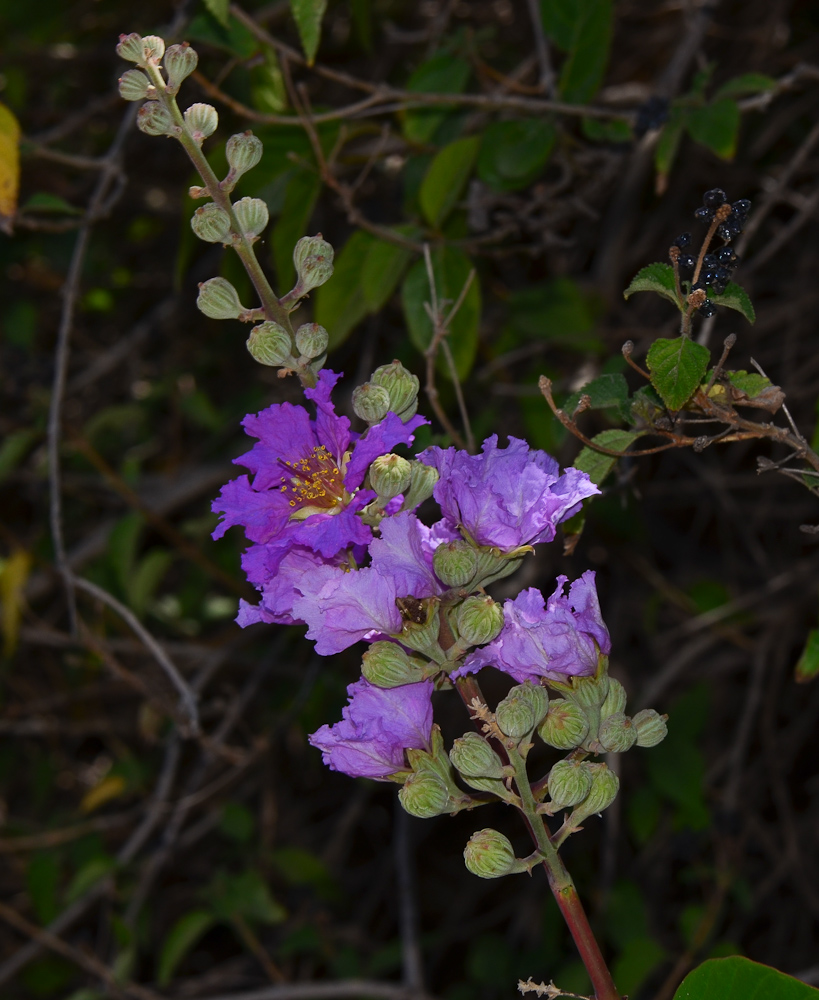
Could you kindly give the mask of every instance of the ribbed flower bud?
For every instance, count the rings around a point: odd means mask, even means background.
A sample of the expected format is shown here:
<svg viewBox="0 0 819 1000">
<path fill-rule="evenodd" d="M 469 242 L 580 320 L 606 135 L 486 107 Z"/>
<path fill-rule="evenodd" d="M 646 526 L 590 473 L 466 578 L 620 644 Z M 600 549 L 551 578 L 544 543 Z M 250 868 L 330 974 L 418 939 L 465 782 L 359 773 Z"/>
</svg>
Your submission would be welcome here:
<svg viewBox="0 0 819 1000">
<path fill-rule="evenodd" d="M 477 555 L 473 546 L 462 540 L 455 540 L 450 542 L 441 544 L 435 549 L 433 556 L 433 568 L 439 579 L 448 587 L 463 587 L 474 578 L 477 567 Z"/>
<path fill-rule="evenodd" d="M 165 42 L 160 36 L 152 35 L 142 37 L 142 57 L 145 62 L 151 61 L 158 64 L 162 57 L 165 51 Z"/>
<path fill-rule="evenodd" d="M 218 114 L 213 106 L 203 103 L 197 103 L 190 106 L 184 113 L 184 120 L 194 140 L 201 144 L 202 140 L 213 134 L 218 126 Z"/>
<path fill-rule="evenodd" d="M 196 209 L 191 219 L 191 227 L 196 236 L 203 241 L 214 243 L 225 242 L 229 237 L 231 230 L 230 218 L 227 212 L 216 204 L 211 202 Z"/>
<path fill-rule="evenodd" d="M 488 879 L 501 877 L 505 875 L 526 871 L 526 865 L 516 859 L 511 843 L 503 834 L 490 828 L 473 833 L 464 850 L 464 860 L 468 870 L 479 877 Z"/>
<path fill-rule="evenodd" d="M 603 763 L 587 763 L 586 766 L 591 774 L 591 786 L 588 794 L 572 813 L 567 822 L 574 827 L 591 816 L 600 813 L 610 806 L 616 797 L 619 789 L 619 780 L 616 774 Z"/>
<path fill-rule="evenodd" d="M 164 58 L 164 65 L 167 75 L 169 88 L 175 93 L 183 81 L 195 70 L 198 63 L 198 54 L 187 41 L 172 45 L 166 50 Z"/>
<path fill-rule="evenodd" d="M 408 655 L 400 645 L 386 641 L 378 641 L 370 645 L 362 659 L 362 675 L 371 683 L 382 688 L 392 688 L 419 681 L 423 677 L 425 661 Z"/>
<path fill-rule="evenodd" d="M 548 777 L 548 790 L 553 805 L 559 809 L 567 808 L 580 804 L 587 796 L 591 788 L 591 778 L 590 765 L 584 761 L 563 760 L 556 763 L 551 770 Z"/>
<path fill-rule="evenodd" d="M 298 241 L 294 250 L 293 259 L 298 278 L 297 287 L 302 296 L 312 289 L 325 283 L 333 274 L 333 265 L 334 251 L 332 246 L 318 234 L 314 237 L 303 237 Z"/>
<path fill-rule="evenodd" d="M 117 54 L 126 61 L 137 63 L 143 61 L 143 38 L 137 33 L 121 34 L 116 49 Z"/>
<path fill-rule="evenodd" d="M 548 712 L 539 730 L 539 734 L 546 744 L 561 750 L 569 750 L 581 745 L 589 733 L 589 721 L 585 713 L 578 705 L 563 699 L 552 699 L 549 705 Z"/>
<path fill-rule="evenodd" d="M 174 126 L 173 118 L 168 110 L 160 102 L 151 101 L 139 109 L 137 116 L 137 127 L 146 134 L 156 136 L 173 134 Z"/>
<path fill-rule="evenodd" d="M 151 93 L 155 95 L 155 90 L 146 75 L 139 70 L 134 69 L 126 71 L 118 81 L 118 88 L 120 96 L 127 101 L 135 101 L 147 99 Z"/>
<path fill-rule="evenodd" d="M 601 718 L 604 719 L 611 715 L 624 712 L 627 700 L 627 695 L 624 687 L 618 680 L 610 677 L 608 691 L 605 698 L 600 707 Z"/>
<path fill-rule="evenodd" d="M 451 810 L 449 792 L 442 780 L 428 772 L 411 774 L 399 791 L 399 799 L 406 812 L 420 818 L 431 818 Z"/>
<path fill-rule="evenodd" d="M 522 739 L 534 729 L 537 721 L 534 708 L 527 699 L 519 694 L 515 688 L 498 705 L 495 711 L 495 718 L 498 726 L 505 735 L 516 740 Z"/>
<path fill-rule="evenodd" d="M 244 310 L 235 288 L 225 278 L 216 277 L 199 284 L 199 293 L 197 299 L 197 308 L 210 318 L 219 319 L 236 319 Z"/>
<path fill-rule="evenodd" d="M 241 232 L 247 237 L 252 239 L 258 236 L 266 227 L 269 221 L 269 211 L 267 205 L 263 200 L 258 198 L 245 197 L 235 202 L 233 207 Z"/>
<path fill-rule="evenodd" d="M 469 643 L 475 645 L 482 645 L 492 640 L 498 635 L 502 628 L 504 619 L 502 607 L 487 596 L 474 595 L 466 598 L 457 609 L 457 625 L 460 636 Z"/>
<path fill-rule="evenodd" d="M 631 748 L 637 741 L 637 730 L 631 719 L 622 712 L 618 712 L 609 716 L 601 722 L 598 734 L 598 741 L 606 751 L 618 753 L 624 752 Z"/>
<path fill-rule="evenodd" d="M 385 389 L 368 382 L 353 389 L 352 398 L 353 410 L 358 417 L 372 425 L 381 422 L 389 411 L 389 395 Z"/>
<path fill-rule="evenodd" d="M 412 476 L 410 486 L 404 495 L 405 499 L 401 510 L 411 510 L 430 497 L 439 478 L 439 474 L 435 468 L 413 460 L 412 464 Z"/>
<path fill-rule="evenodd" d="M 275 367 L 280 366 L 291 360 L 292 346 L 290 336 L 281 325 L 273 321 L 265 321 L 252 329 L 246 343 L 247 349 L 256 361 L 267 366 Z"/>
<path fill-rule="evenodd" d="M 302 356 L 308 358 L 315 358 L 320 356 L 327 350 L 329 335 L 326 329 L 318 323 L 302 324 L 296 331 L 295 336 L 296 347 Z"/>
<path fill-rule="evenodd" d="M 502 779 L 505 774 L 502 760 L 489 744 L 478 733 L 470 732 L 461 737 L 454 740 L 453 746 L 449 753 L 450 760 L 458 772 L 466 778 L 481 778 Z"/>
<path fill-rule="evenodd" d="M 403 493 L 410 483 L 411 477 L 411 469 L 409 461 L 395 454 L 386 454 L 378 457 L 371 465 L 369 471 L 369 478 L 371 486 L 381 500 L 387 501 Z"/>
<path fill-rule="evenodd" d="M 653 747 L 662 741 L 667 734 L 667 726 L 666 722 L 667 716 L 661 715 L 652 709 L 644 709 L 639 712 L 631 719 L 637 734 L 636 744 L 641 747 Z"/>
<path fill-rule="evenodd" d="M 413 416 L 417 409 L 417 399 L 420 385 L 418 377 L 410 373 L 399 361 L 395 360 L 390 364 L 381 366 L 371 375 L 371 382 L 386 389 L 390 398 L 390 409 L 398 415 L 405 422 Z"/>
<path fill-rule="evenodd" d="M 571 698 L 578 704 L 585 707 L 597 708 L 602 704 L 608 694 L 610 679 L 605 673 L 598 677 L 572 677 L 572 687 Z"/>
<path fill-rule="evenodd" d="M 229 138 L 226 145 L 226 154 L 228 163 L 234 179 L 238 178 L 258 164 L 262 158 L 263 148 L 262 141 L 250 131 L 234 135 Z"/>
</svg>

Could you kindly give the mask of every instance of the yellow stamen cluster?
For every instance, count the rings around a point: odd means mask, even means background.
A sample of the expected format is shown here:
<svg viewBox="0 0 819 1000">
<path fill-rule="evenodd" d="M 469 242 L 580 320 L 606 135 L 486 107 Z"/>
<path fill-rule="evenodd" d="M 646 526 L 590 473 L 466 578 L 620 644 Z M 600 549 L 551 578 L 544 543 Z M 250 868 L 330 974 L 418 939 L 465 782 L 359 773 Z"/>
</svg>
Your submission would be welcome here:
<svg viewBox="0 0 819 1000">
<path fill-rule="evenodd" d="M 291 472 L 290 477 L 282 475 L 280 491 L 289 496 L 289 505 L 294 508 L 307 506 L 330 509 L 341 503 L 344 492 L 341 470 L 324 446 L 316 446 L 310 455 L 293 462 L 283 460 L 282 464 Z"/>
</svg>

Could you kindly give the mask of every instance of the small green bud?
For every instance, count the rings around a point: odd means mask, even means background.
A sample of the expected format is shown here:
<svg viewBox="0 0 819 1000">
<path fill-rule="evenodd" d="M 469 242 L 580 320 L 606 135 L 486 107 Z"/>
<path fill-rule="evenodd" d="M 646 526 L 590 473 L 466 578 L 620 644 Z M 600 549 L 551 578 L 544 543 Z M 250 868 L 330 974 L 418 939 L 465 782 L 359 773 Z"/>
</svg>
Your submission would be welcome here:
<svg viewBox="0 0 819 1000">
<path fill-rule="evenodd" d="M 637 741 L 637 730 L 631 719 L 622 712 L 618 712 L 609 716 L 601 722 L 598 734 L 598 741 L 606 751 L 618 753 L 624 752 L 631 748 Z"/>
<path fill-rule="evenodd" d="M 661 715 L 652 709 L 643 709 L 633 717 L 632 722 L 637 734 L 636 744 L 641 747 L 653 747 L 662 741 L 667 734 L 667 715 Z"/>
<path fill-rule="evenodd" d="M 223 243 L 228 240 L 231 230 L 230 218 L 227 212 L 216 204 L 211 202 L 196 209 L 191 219 L 191 227 L 196 236 L 203 241 L 213 243 Z"/>
<path fill-rule="evenodd" d="M 200 145 L 203 139 L 213 134 L 218 126 L 218 114 L 213 106 L 202 103 L 197 103 L 190 106 L 184 113 L 184 119 L 193 139 Z"/>
<path fill-rule="evenodd" d="M 425 672 L 426 662 L 418 658 L 410 657 L 400 645 L 386 641 L 378 641 L 369 646 L 362 659 L 362 675 L 371 683 L 382 688 L 392 688 L 422 680 Z"/>
<path fill-rule="evenodd" d="M 481 778 L 500 779 L 505 776 L 504 766 L 502 760 L 485 739 L 477 733 L 471 732 L 455 740 L 449 754 L 450 759 L 453 765 L 460 774 L 467 778 Z"/>
<path fill-rule="evenodd" d="M 382 501 L 388 501 L 403 493 L 409 485 L 411 477 L 411 470 L 409 461 L 395 454 L 380 455 L 371 465 L 369 471 L 369 478 L 371 487 Z"/>
<path fill-rule="evenodd" d="M 431 818 L 452 810 L 448 788 L 443 781 L 430 772 L 412 773 L 399 791 L 399 799 L 406 812 L 420 818 Z"/>
<path fill-rule="evenodd" d="M 580 804 L 587 796 L 591 788 L 591 778 L 590 765 L 584 761 L 564 760 L 556 763 L 552 768 L 548 777 L 548 790 L 553 805 L 559 809 L 563 809 Z"/>
<path fill-rule="evenodd" d="M 150 62 L 159 63 L 165 51 L 165 42 L 161 37 L 154 35 L 150 35 L 142 37 L 142 53 L 143 61 Z"/>
<path fill-rule="evenodd" d="M 151 95 L 155 96 L 155 90 L 146 75 L 139 70 L 133 69 L 125 71 L 119 80 L 118 87 L 120 96 L 127 101 L 135 101 L 147 99 Z"/>
<path fill-rule="evenodd" d="M 495 719 L 500 730 L 507 736 L 515 740 L 520 740 L 533 731 L 537 722 L 535 709 L 527 697 L 520 692 L 517 688 L 513 688 L 510 692 L 497 706 L 495 712 Z"/>
<path fill-rule="evenodd" d="M 354 389 L 352 395 L 353 410 L 357 416 L 371 425 L 379 423 L 389 411 L 389 396 L 385 389 L 368 382 Z"/>
<path fill-rule="evenodd" d="M 195 70 L 198 63 L 198 54 L 187 41 L 172 45 L 166 50 L 164 58 L 164 65 L 168 79 L 169 88 L 175 93 L 183 81 Z"/>
<path fill-rule="evenodd" d="M 254 167 L 260 162 L 263 151 L 263 143 L 250 130 L 246 132 L 234 135 L 229 138 L 226 145 L 226 154 L 233 180 L 235 180 Z"/>
<path fill-rule="evenodd" d="M 516 858 L 510 841 L 498 831 L 489 828 L 473 833 L 464 850 L 464 858 L 466 866 L 470 872 L 482 878 L 497 878 L 505 875 L 527 871 L 526 865 Z"/>
<path fill-rule="evenodd" d="M 611 715 L 624 712 L 627 700 L 627 695 L 624 687 L 618 680 L 610 677 L 608 691 L 605 698 L 600 707 L 601 720 Z"/>
<path fill-rule="evenodd" d="M 390 399 L 390 409 L 398 415 L 404 423 L 413 416 L 417 409 L 417 398 L 420 384 L 418 377 L 411 373 L 398 361 L 394 360 L 391 364 L 381 366 L 371 375 L 371 382 L 386 389 Z"/>
<path fill-rule="evenodd" d="M 433 554 L 433 568 L 439 579 L 448 587 L 463 587 L 474 578 L 477 567 L 477 556 L 473 546 L 462 540 L 455 540 L 450 542 L 441 544 L 436 548 Z"/>
<path fill-rule="evenodd" d="M 586 766 L 591 774 L 591 786 L 588 794 L 584 800 L 574 809 L 567 822 L 571 826 L 577 826 L 591 816 L 600 813 L 610 806 L 616 797 L 619 789 L 619 777 L 604 763 L 587 763 Z"/>
<path fill-rule="evenodd" d="M 457 609 L 457 625 L 460 636 L 470 644 L 482 645 L 494 639 L 500 632 L 503 625 L 504 617 L 502 607 L 486 595 L 481 596 L 475 595 L 466 598 Z"/>
<path fill-rule="evenodd" d="M 597 708 L 602 705 L 608 693 L 610 680 L 607 674 L 594 677 L 571 677 L 572 689 L 570 693 L 572 700 L 582 707 Z"/>
<path fill-rule="evenodd" d="M 326 329 L 317 323 L 302 324 L 296 331 L 295 336 L 296 346 L 301 355 L 306 358 L 316 358 L 324 354 L 328 347 L 329 335 Z"/>
<path fill-rule="evenodd" d="M 298 241 L 294 250 L 293 259 L 298 278 L 296 287 L 300 298 L 313 289 L 325 283 L 333 275 L 333 265 L 334 251 L 332 246 L 322 238 L 320 233 L 313 237 L 303 237 Z"/>
<path fill-rule="evenodd" d="M 262 199 L 257 198 L 245 197 L 234 203 L 233 207 L 241 232 L 247 237 L 254 240 L 267 226 L 269 219 L 269 213 L 267 205 Z"/>
<path fill-rule="evenodd" d="M 539 730 L 539 734 L 546 744 L 561 750 L 569 750 L 581 745 L 589 733 L 589 721 L 583 710 L 574 703 L 561 699 L 553 699 L 549 705 L 548 712 Z"/>
<path fill-rule="evenodd" d="M 170 112 L 160 103 L 152 101 L 139 109 L 137 116 L 137 127 L 146 134 L 154 136 L 167 135 L 172 135 L 174 131 L 174 123 Z"/>
<path fill-rule="evenodd" d="M 284 365 L 287 361 L 292 360 L 292 346 L 290 336 L 281 325 L 273 321 L 266 321 L 252 328 L 246 344 L 248 350 L 255 360 L 267 366 L 276 367 Z"/>
<path fill-rule="evenodd" d="M 439 473 L 435 468 L 416 461 L 411 461 L 412 475 L 410 486 L 404 495 L 404 501 L 401 508 L 402 511 L 412 510 L 432 495 L 436 484 L 439 478 Z"/>
<path fill-rule="evenodd" d="M 143 38 L 137 33 L 121 34 L 116 49 L 117 54 L 122 58 L 127 61 L 138 63 L 143 60 Z"/>
<path fill-rule="evenodd" d="M 237 319 L 244 310 L 234 287 L 225 278 L 216 277 L 199 284 L 199 293 L 197 299 L 197 308 L 207 316 L 214 319 Z"/>
</svg>

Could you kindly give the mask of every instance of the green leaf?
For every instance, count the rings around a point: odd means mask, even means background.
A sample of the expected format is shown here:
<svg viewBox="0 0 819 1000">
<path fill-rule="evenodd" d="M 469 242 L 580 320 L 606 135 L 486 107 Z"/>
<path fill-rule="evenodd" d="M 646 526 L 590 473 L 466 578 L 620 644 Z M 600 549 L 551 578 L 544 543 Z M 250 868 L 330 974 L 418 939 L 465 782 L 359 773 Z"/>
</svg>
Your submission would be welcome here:
<svg viewBox="0 0 819 1000">
<path fill-rule="evenodd" d="M 204 5 L 207 10 L 224 28 L 228 28 L 229 14 L 229 6 L 230 0 L 203 0 Z"/>
<path fill-rule="evenodd" d="M 241 844 L 247 845 L 253 837 L 255 829 L 255 819 L 253 813 L 245 806 L 238 802 L 227 802 L 223 807 L 219 825 L 220 832 Z"/>
<path fill-rule="evenodd" d="M 686 976 L 674 995 L 674 1000 L 775 1000 L 819 1000 L 819 991 L 805 983 L 768 966 L 757 963 L 739 955 L 726 958 L 709 959 Z"/>
<path fill-rule="evenodd" d="M 367 253 L 361 273 L 361 284 L 364 298 L 369 312 L 374 313 L 380 311 L 392 295 L 409 262 L 413 255 L 411 250 L 376 238 Z M 410 227 L 399 227 L 403 235 L 414 236 L 416 231 Z"/>
<path fill-rule="evenodd" d="M 122 594 L 127 595 L 129 591 L 130 582 L 136 562 L 136 555 L 144 525 L 144 519 L 137 511 L 124 516 L 113 527 L 109 535 L 106 551 L 108 563 L 115 575 Z"/>
<path fill-rule="evenodd" d="M 321 181 L 317 175 L 306 169 L 295 169 L 288 183 L 281 213 L 271 232 L 272 252 L 280 296 L 284 294 L 295 284 L 296 275 L 292 259 L 295 243 L 306 233 L 321 186 Z"/>
<path fill-rule="evenodd" d="M 740 312 L 752 325 L 755 321 L 755 310 L 748 295 L 742 287 L 731 281 L 727 286 L 725 292 L 721 295 L 710 294 L 709 299 L 719 306 L 723 306 Z"/>
<path fill-rule="evenodd" d="M 600 486 L 607 476 L 616 465 L 618 458 L 597 451 L 587 446 L 582 449 L 572 466 L 587 473 L 595 485 Z M 611 450 L 620 451 L 626 451 L 630 444 L 640 436 L 638 433 L 617 429 L 611 429 L 600 432 L 591 439 L 593 443 Z"/>
<path fill-rule="evenodd" d="M 216 922 L 211 912 L 201 909 L 189 912 L 177 920 L 169 932 L 162 945 L 158 963 L 157 974 L 158 985 L 162 988 L 169 986 L 177 966 L 189 951 Z"/>
<path fill-rule="evenodd" d="M 173 559 L 172 553 L 164 549 L 153 548 L 140 560 L 128 582 L 128 602 L 138 617 L 142 617 L 149 603 L 154 597 L 156 590 L 169 569 Z"/>
<path fill-rule="evenodd" d="M 731 79 L 721 86 L 716 92 L 715 99 L 727 97 L 737 97 L 749 94 L 761 93 L 775 88 L 778 82 L 772 77 L 763 74 L 751 72 Z"/>
<path fill-rule="evenodd" d="M 632 130 L 628 122 L 615 120 L 602 120 L 585 116 L 581 121 L 581 126 L 584 136 L 591 141 L 614 144 L 621 144 L 631 142 L 634 137 Z"/>
<path fill-rule="evenodd" d="M 319 45 L 321 30 L 321 24 L 327 5 L 327 0 L 290 0 L 291 11 L 297 26 L 301 42 L 307 58 L 308 65 L 312 65 Z"/>
<path fill-rule="evenodd" d="M 659 262 L 655 262 L 641 269 L 633 279 L 623 294 L 625 299 L 637 292 L 646 291 L 655 292 L 673 303 L 683 312 L 683 308 L 678 301 L 675 286 L 674 273 L 671 265 Z"/>
<path fill-rule="evenodd" d="M 70 883 L 66 892 L 66 902 L 70 905 L 82 896 L 101 880 L 116 869 L 116 859 L 106 854 L 99 854 L 88 861 L 79 869 Z"/>
<path fill-rule="evenodd" d="M 471 69 L 469 62 L 459 57 L 453 57 L 449 52 L 440 52 L 418 67 L 407 82 L 406 90 L 423 93 L 461 93 L 465 88 L 469 78 Z M 429 142 L 441 124 L 452 110 L 452 106 L 437 106 L 409 109 L 404 113 L 403 126 L 404 136 L 411 142 L 422 144 Z"/>
<path fill-rule="evenodd" d="M 646 361 L 652 384 L 670 409 L 679 410 L 688 400 L 700 384 L 707 368 L 710 357 L 709 349 L 683 336 L 673 339 L 660 338 L 654 342 L 648 352 Z"/>
<path fill-rule="evenodd" d="M 520 121 L 504 121 L 491 123 L 483 133 L 477 165 L 477 173 L 481 180 L 497 191 L 516 191 L 528 186 L 539 176 L 550 156 L 556 139 L 556 130 L 549 120 L 527 119 Z"/>
<path fill-rule="evenodd" d="M 730 371 L 724 373 L 727 377 L 731 385 L 747 395 L 751 399 L 757 396 L 765 390 L 770 388 L 772 384 L 768 378 L 755 372 L 750 373 L 744 370 L 738 371 Z"/>
<path fill-rule="evenodd" d="M 38 212 L 69 215 L 83 215 L 82 210 L 72 205 L 63 198 L 47 192 L 39 192 L 30 196 L 21 207 L 21 211 L 30 212 Z"/>
<path fill-rule="evenodd" d="M 37 918 L 41 924 L 47 925 L 57 916 L 59 909 L 57 898 L 57 892 L 60 878 L 59 867 L 56 853 L 49 851 L 35 854 L 29 861 L 26 871 L 26 887 Z"/>
<path fill-rule="evenodd" d="M 284 79 L 276 52 L 269 47 L 264 53 L 264 59 L 250 68 L 250 84 L 252 104 L 255 109 L 266 113 L 279 114 L 285 111 L 288 103 Z"/>
<path fill-rule="evenodd" d="M 480 137 L 473 136 L 456 140 L 443 147 L 433 159 L 423 180 L 419 194 L 419 201 L 423 214 L 432 227 L 439 228 L 460 197 L 474 165 L 480 143 Z"/>
<path fill-rule="evenodd" d="M 184 36 L 191 41 L 201 41 L 223 49 L 243 60 L 248 59 L 260 50 L 260 44 L 247 27 L 229 14 L 224 22 L 220 21 L 211 11 L 207 11 L 193 18 Z"/>
<path fill-rule="evenodd" d="M 559 89 L 564 100 L 581 105 L 591 99 L 599 88 L 606 70 L 612 31 L 612 16 L 613 6 L 611 0 L 572 0 L 568 5 L 574 8 L 572 35 L 567 57 L 561 71 Z M 554 6 L 567 5 L 567 0 L 560 0 Z M 553 6 L 550 2 L 545 7 Z"/>
<path fill-rule="evenodd" d="M 523 337 L 549 341 L 582 352 L 600 349 L 600 342 L 592 334 L 595 323 L 595 318 L 592 300 L 569 278 L 557 278 L 510 295 L 509 300 L 511 325 L 514 332 Z"/>
<path fill-rule="evenodd" d="M 447 340 L 454 359 L 458 379 L 464 380 L 470 372 L 476 355 L 481 311 L 481 294 L 477 273 L 458 312 L 452 321 Z M 402 302 L 411 342 L 423 354 L 432 339 L 432 326 L 424 304 L 431 301 L 431 296 L 425 262 L 419 259 L 409 270 L 402 286 Z M 445 245 L 436 248 L 432 253 L 432 262 L 439 304 L 445 315 L 458 298 L 473 267 L 471 260 L 459 249 Z M 449 378 L 449 370 L 443 358 L 439 356 L 439 370 Z"/>
<path fill-rule="evenodd" d="M 615 409 L 620 418 L 627 420 L 630 414 L 630 406 L 628 385 L 623 375 L 618 373 L 601 375 L 583 386 L 569 397 L 563 405 L 562 409 L 569 414 L 573 413 L 579 402 L 583 395 L 590 397 L 590 409 Z"/>
<path fill-rule="evenodd" d="M 0 482 L 10 474 L 21 462 L 41 435 L 35 428 L 23 428 L 6 435 L 0 444 Z"/>
<path fill-rule="evenodd" d="M 261 873 L 254 869 L 249 869 L 237 875 L 231 875 L 218 871 L 205 893 L 217 918 L 230 921 L 235 917 L 267 924 L 277 924 L 283 922 L 287 915 L 285 909 L 273 898 Z"/>
<path fill-rule="evenodd" d="M 342 344 L 350 332 L 368 313 L 368 304 L 362 292 L 361 282 L 363 269 L 369 253 L 376 241 L 374 237 L 363 231 L 356 231 L 334 259 L 334 272 L 330 280 L 314 292 L 314 320 L 329 331 L 330 347 L 334 348 Z"/>
<path fill-rule="evenodd" d="M 652 938 L 647 936 L 630 940 L 620 953 L 612 966 L 612 975 L 621 991 L 628 996 L 634 995 L 653 971 L 666 957 L 666 950 Z"/>
<path fill-rule="evenodd" d="M 687 124 L 688 130 L 694 140 L 710 149 L 722 159 L 732 159 L 735 154 L 741 113 L 735 100 L 728 98 L 722 98 L 702 107 L 692 109 L 689 114 Z"/>
<path fill-rule="evenodd" d="M 797 683 L 805 683 L 815 679 L 819 674 L 819 629 L 814 629 L 809 632 L 804 648 L 795 668 L 795 679 Z"/>
<path fill-rule="evenodd" d="M 689 109 L 673 103 L 668 120 L 663 127 L 656 144 L 654 156 L 655 166 L 660 179 L 665 179 L 670 172 L 684 133 L 689 113 Z"/>
</svg>

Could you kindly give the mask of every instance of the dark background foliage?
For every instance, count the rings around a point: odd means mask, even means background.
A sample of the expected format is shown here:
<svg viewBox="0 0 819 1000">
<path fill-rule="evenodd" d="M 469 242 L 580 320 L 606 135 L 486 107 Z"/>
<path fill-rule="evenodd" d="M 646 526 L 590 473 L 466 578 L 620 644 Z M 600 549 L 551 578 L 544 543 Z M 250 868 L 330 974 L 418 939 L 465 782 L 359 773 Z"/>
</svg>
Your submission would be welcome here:
<svg viewBox="0 0 819 1000">
<path fill-rule="evenodd" d="M 300 393 L 249 358 L 239 323 L 207 321 L 194 307 L 197 282 L 222 272 L 250 298 L 236 262 L 191 237 L 186 189 L 195 180 L 178 144 L 126 130 L 119 163 L 109 152 L 128 109 L 116 95 L 118 33 L 161 31 L 174 20 L 200 53 L 200 69 L 222 92 L 214 98 L 189 79 L 182 101 L 214 100 L 222 123 L 206 150 L 220 164 L 227 135 L 251 127 L 265 140 L 265 159 L 240 192 L 266 198 L 275 223 L 259 254 L 281 293 L 289 286 L 289 255 L 298 236 L 320 231 L 338 250 L 336 277 L 302 309 L 329 327 L 346 392 L 395 356 L 423 377 L 425 278 L 418 247 L 430 241 L 442 294 L 453 300 L 472 266 L 477 280 L 451 335 L 476 436 L 518 434 L 570 464 L 581 447 L 551 416 L 536 381 L 548 373 L 561 400 L 600 372 L 627 372 L 619 347 L 630 338 L 640 360 L 655 337 L 677 335 L 672 306 L 650 295 L 621 299 L 627 281 L 687 229 L 707 187 L 755 202 L 737 279 L 755 300 L 757 324 L 725 311 L 694 335 L 718 352 L 725 334 L 737 332 L 734 367 L 756 360 L 785 393 L 794 420 L 809 440 L 815 434 L 817 393 L 819 15 L 813 2 L 544 3 L 546 33 L 538 35 L 526 0 L 330 0 L 315 69 L 261 44 L 234 20 L 228 33 L 196 3 L 43 0 L 3 7 L 2 92 L 24 129 L 21 211 L 13 237 L 2 237 L 0 485 L 3 620 L 0 881 L 0 980 L 4 997 L 217 997 L 283 982 L 361 978 L 419 984 L 412 962 L 419 948 L 427 991 L 454 999 L 509 996 L 519 976 L 587 988 L 542 874 L 493 883 L 468 875 L 459 855 L 474 828 L 494 824 L 528 854 L 524 833 L 501 808 L 422 823 L 402 816 L 393 788 L 326 772 L 305 736 L 340 715 L 345 686 L 358 676 L 357 655 L 317 659 L 298 628 L 237 628 L 232 621 L 243 584 L 238 531 L 212 543 L 210 502 L 247 446 L 238 424 L 244 413 Z M 755 457 L 785 458 L 765 444 L 726 445 L 621 462 L 593 504 L 574 555 L 546 546 L 496 598 L 594 568 L 613 641 L 612 672 L 626 684 L 633 705 L 669 712 L 670 736 L 659 748 L 623 757 L 619 802 L 564 850 L 624 993 L 668 999 L 687 968 L 708 955 L 740 953 L 816 982 L 819 922 L 817 731 L 819 684 L 796 684 L 793 669 L 817 617 L 816 543 L 799 525 L 818 521 L 816 499 L 800 482 L 756 470 Z M 48 411 L 65 290 L 76 295 L 60 437 L 62 528 L 71 569 L 121 601 L 151 630 L 198 694 L 204 736 L 190 739 L 167 678 L 119 614 L 80 589 L 74 636 L 49 526 Z M 234 102 L 264 114 L 291 114 L 294 92 L 315 116 L 362 99 L 338 74 L 397 88 L 484 95 L 486 102 L 409 110 L 399 95 L 364 117 L 353 112 L 317 125 L 323 165 L 303 126 L 252 122 Z M 277 40 L 301 51 L 286 2 L 246 8 Z M 558 99 L 609 111 L 602 119 L 537 106 L 550 91 L 542 41 L 558 74 Z M 79 282 L 66 284 L 82 225 L 92 224 Z M 440 704 L 449 737 L 467 727 L 461 707 Z M 579 417 L 588 435 L 618 422 L 599 410 Z M 459 425 L 452 382 L 436 377 L 446 412 Z M 103 170 L 118 162 L 102 204 L 91 204 Z M 449 167 L 434 157 L 455 142 Z"/>
</svg>

